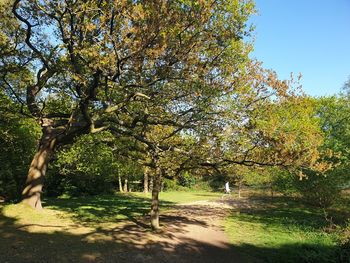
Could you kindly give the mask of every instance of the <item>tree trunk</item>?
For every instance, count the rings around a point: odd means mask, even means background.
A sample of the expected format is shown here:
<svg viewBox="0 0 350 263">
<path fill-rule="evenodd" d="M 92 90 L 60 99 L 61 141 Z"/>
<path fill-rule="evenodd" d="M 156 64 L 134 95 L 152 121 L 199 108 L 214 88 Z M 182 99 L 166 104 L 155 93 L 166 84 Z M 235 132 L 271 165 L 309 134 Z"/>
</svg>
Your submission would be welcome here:
<svg viewBox="0 0 350 263">
<path fill-rule="evenodd" d="M 124 192 L 126 192 L 127 194 L 128 190 L 128 179 L 125 179 L 124 184 Z"/>
<path fill-rule="evenodd" d="M 242 183 L 243 182 L 239 181 L 238 186 L 238 197 L 241 198 L 241 191 Z"/>
<path fill-rule="evenodd" d="M 151 225 L 152 229 L 156 230 L 160 228 L 159 225 L 159 195 L 161 183 L 161 169 L 157 167 L 155 170 L 155 173 L 153 177 L 154 181 L 152 182 L 154 183 L 152 191 L 152 200 L 150 218 L 151 216 Z"/>
<path fill-rule="evenodd" d="M 273 187 L 271 183 L 270 186 L 270 190 L 271 198 L 273 198 L 274 194 Z"/>
<path fill-rule="evenodd" d="M 144 182 L 143 186 L 144 186 L 143 192 L 146 193 L 148 193 L 148 177 L 149 169 L 148 167 L 144 167 Z"/>
<path fill-rule="evenodd" d="M 118 175 L 118 179 L 119 189 L 120 192 L 123 192 L 122 181 L 121 182 L 121 177 L 122 176 Z"/>
<path fill-rule="evenodd" d="M 164 190 L 164 181 L 161 181 L 160 193 L 161 192 L 165 191 Z"/>
<path fill-rule="evenodd" d="M 149 191 L 152 192 L 153 190 L 153 176 L 151 176 L 149 182 Z"/>
<path fill-rule="evenodd" d="M 41 199 L 41 195 L 43 186 L 44 177 L 46 173 L 49 161 L 54 150 L 56 143 L 56 139 L 51 136 L 50 130 L 46 128 L 42 137 L 39 144 L 39 148 L 35 155 L 30 165 L 26 181 L 25 187 L 22 193 L 22 202 L 27 204 L 36 209 L 42 209 Z"/>
</svg>

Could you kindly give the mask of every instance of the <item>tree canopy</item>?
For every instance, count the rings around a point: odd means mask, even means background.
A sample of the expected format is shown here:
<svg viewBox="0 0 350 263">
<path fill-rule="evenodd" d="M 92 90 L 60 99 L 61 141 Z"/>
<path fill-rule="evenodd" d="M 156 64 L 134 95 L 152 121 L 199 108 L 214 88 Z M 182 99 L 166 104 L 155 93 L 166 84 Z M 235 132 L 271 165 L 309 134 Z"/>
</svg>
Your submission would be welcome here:
<svg viewBox="0 0 350 263">
<path fill-rule="evenodd" d="M 311 167 L 322 171 L 322 164 L 318 162 L 321 133 L 312 111 L 312 104 L 295 86 L 294 80 L 280 81 L 274 71 L 262 69 L 261 63 L 251 60 L 248 56 L 252 48 L 249 38 L 252 31 L 247 19 L 255 12 L 254 3 L 248 0 L 232 1 L 215 1 L 211 0 L 193 1 L 167 1 L 157 0 L 147 1 L 97 0 L 83 1 L 41 1 L 11 0 L 12 12 L 2 9 L 5 18 L 1 22 L 1 39 L 0 85 L 5 95 L 20 106 L 21 113 L 36 120 L 42 128 L 42 134 L 37 151 L 30 166 L 23 196 L 25 202 L 36 208 L 41 208 L 40 197 L 48 164 L 57 149 L 73 142 L 76 138 L 85 134 L 106 131 L 118 138 L 122 137 L 134 142 L 134 150 L 139 151 L 143 164 L 149 166 L 154 174 L 153 198 L 151 211 L 152 227 L 159 228 L 158 194 L 164 171 L 175 170 L 171 165 L 171 160 L 177 159 L 176 169 L 181 170 L 193 166 L 200 166 L 218 169 L 228 164 Z"/>
</svg>

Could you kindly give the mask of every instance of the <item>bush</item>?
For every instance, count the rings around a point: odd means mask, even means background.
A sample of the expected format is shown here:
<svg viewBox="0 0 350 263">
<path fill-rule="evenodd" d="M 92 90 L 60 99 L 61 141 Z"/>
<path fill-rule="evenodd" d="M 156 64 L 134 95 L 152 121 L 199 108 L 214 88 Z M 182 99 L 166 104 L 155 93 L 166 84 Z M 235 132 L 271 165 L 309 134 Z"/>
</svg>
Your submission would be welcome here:
<svg viewBox="0 0 350 263">
<path fill-rule="evenodd" d="M 45 181 L 43 189 L 43 192 L 45 196 L 54 197 L 60 196 L 64 193 L 64 189 L 65 183 L 64 176 L 60 175 L 56 166 L 54 165 L 50 165 L 46 175 L 45 177 Z"/>
<path fill-rule="evenodd" d="M 307 178 L 302 180 L 295 179 L 295 184 L 296 188 L 300 193 L 305 200 L 307 202 L 311 204 L 316 206 L 325 208 L 329 207 L 335 203 L 340 199 L 341 191 L 340 184 L 338 180 L 337 173 L 331 173 L 326 176 L 318 174 L 314 172 L 307 172 Z"/>
<path fill-rule="evenodd" d="M 180 185 L 184 187 L 191 188 L 196 184 L 196 178 L 187 171 L 185 171 L 179 176 L 178 181 Z"/>
<path fill-rule="evenodd" d="M 165 192 L 166 191 L 177 191 L 179 189 L 179 185 L 178 185 L 176 180 L 174 179 L 170 179 L 164 178 L 163 183 L 165 184 L 163 184 Z"/>
<path fill-rule="evenodd" d="M 205 191 L 213 191 L 213 189 L 208 181 L 198 180 L 197 180 L 195 185 L 192 187 L 194 190 Z"/>
</svg>

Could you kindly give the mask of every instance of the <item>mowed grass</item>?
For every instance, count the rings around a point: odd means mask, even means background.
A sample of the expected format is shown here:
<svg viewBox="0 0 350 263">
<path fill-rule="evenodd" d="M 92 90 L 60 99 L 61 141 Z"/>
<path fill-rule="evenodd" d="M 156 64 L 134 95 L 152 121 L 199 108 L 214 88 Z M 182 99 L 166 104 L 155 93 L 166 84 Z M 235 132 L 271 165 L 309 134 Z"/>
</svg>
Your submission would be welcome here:
<svg viewBox="0 0 350 263">
<path fill-rule="evenodd" d="M 44 204 L 46 208 L 57 211 L 61 211 L 72 218 L 77 220 L 81 223 L 87 224 L 116 222 L 126 220 L 134 221 L 139 217 L 149 214 L 151 203 L 151 193 L 146 194 L 138 192 L 132 193 L 117 193 L 113 195 L 70 198 L 66 198 L 48 199 Z M 206 200 L 211 200 L 220 198 L 220 194 L 211 192 L 161 192 L 159 196 L 161 208 L 160 208 L 163 212 L 170 209 L 177 204 L 199 201 Z"/>
<path fill-rule="evenodd" d="M 117 193 L 113 195 L 96 196 L 76 197 L 50 198 L 44 198 L 43 205 L 45 209 L 39 212 L 33 210 L 21 204 L 14 204 L 3 206 L 2 210 L 2 214 L 16 219 L 17 221 L 26 223 L 31 222 L 39 223 L 43 220 L 52 223 L 58 222 L 68 218 L 85 225 L 90 225 L 102 223 L 116 223 L 122 221 L 129 220 L 133 221 L 142 216 L 149 214 L 151 203 L 151 193 L 146 194 L 134 192 L 136 193 Z M 207 200 L 211 200 L 220 198 L 220 193 L 208 192 L 161 192 L 160 197 L 161 211 L 165 211 L 171 209 L 174 205 L 179 204 Z"/>
<path fill-rule="evenodd" d="M 231 244 L 236 247 L 242 253 L 254 257 L 256 261 L 269 262 L 339 262 L 337 242 L 339 232 L 335 232 L 324 231 L 329 227 L 329 223 L 325 220 L 323 210 L 311 207 L 290 199 L 278 197 L 273 199 L 265 198 L 261 198 L 252 201 L 254 205 L 236 210 L 230 215 L 225 224 L 226 231 L 229 235 Z"/>
<path fill-rule="evenodd" d="M 128 257 L 128 250 L 127 245 L 133 244 L 145 239 L 150 230 L 147 219 L 143 221 L 144 216 L 149 214 L 152 194 L 134 193 L 100 196 L 72 198 L 55 198 L 44 199 L 44 210 L 37 212 L 22 204 L 0 205 L 0 262 L 45 262 L 49 259 L 53 262 L 78 262 L 101 261 L 122 256 Z M 244 255 L 248 262 L 350 262 L 348 261 L 338 261 L 337 252 L 337 232 L 324 232 L 330 225 L 324 218 L 323 211 L 286 198 L 277 197 L 273 198 L 264 198 L 263 194 L 257 198 L 244 193 L 245 198 L 239 200 L 234 194 L 229 200 L 238 204 L 226 221 L 225 228 L 230 238 L 231 247 Z M 160 194 L 161 206 L 161 215 L 171 209 L 176 209 L 177 204 L 220 199 L 223 193 L 197 192 L 164 192 Z M 345 202 L 334 211 L 338 213 L 343 212 L 348 208 L 349 202 Z M 126 226 L 131 222 L 135 225 L 143 227 L 140 232 Z M 344 213 L 342 218 L 333 218 L 337 224 L 345 220 L 349 213 Z"/>
<path fill-rule="evenodd" d="M 161 203 L 166 204 L 168 203 L 177 204 L 189 203 L 198 201 L 215 200 L 219 199 L 222 195 L 222 193 L 212 192 L 198 191 L 194 191 L 180 192 L 176 191 L 170 192 L 172 191 L 168 192 L 161 192 L 159 196 Z M 137 196 L 138 197 L 145 197 L 149 199 L 151 198 L 151 193 L 146 194 L 142 193 L 134 193 L 133 195 Z"/>
</svg>

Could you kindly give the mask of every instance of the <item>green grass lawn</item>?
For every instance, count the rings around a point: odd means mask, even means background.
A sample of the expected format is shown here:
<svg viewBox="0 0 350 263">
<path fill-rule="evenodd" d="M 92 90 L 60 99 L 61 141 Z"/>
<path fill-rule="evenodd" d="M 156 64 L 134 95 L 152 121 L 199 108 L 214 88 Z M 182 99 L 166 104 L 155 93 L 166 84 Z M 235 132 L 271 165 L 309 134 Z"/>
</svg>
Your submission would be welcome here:
<svg viewBox="0 0 350 263">
<path fill-rule="evenodd" d="M 29 218 L 45 217 L 47 211 L 53 211 L 60 212 L 63 217 L 68 217 L 82 224 L 89 225 L 104 223 L 114 223 L 125 220 L 135 221 L 138 217 L 143 216 L 148 214 L 150 210 L 151 200 L 151 194 L 136 193 L 117 193 L 113 195 L 63 198 L 44 198 L 43 205 L 45 208 L 43 214 L 32 213 L 31 210 L 19 208 L 20 204 L 9 205 L 5 207 L 3 212 L 6 212 L 14 217 Z M 160 193 L 160 199 L 161 209 L 163 212 L 178 204 L 206 200 L 211 200 L 220 198 L 220 193 L 205 192 L 164 192 Z"/>
<path fill-rule="evenodd" d="M 142 216 L 148 213 L 150 209 L 150 201 L 148 198 L 140 196 L 140 197 L 127 194 L 114 194 L 116 195 L 95 196 L 64 198 L 52 198 L 46 199 L 44 205 L 46 209 L 61 211 L 75 220 L 82 224 L 95 224 L 113 222 L 113 223 L 125 220 L 135 220 L 136 217 Z M 163 205 L 169 204 L 169 203 Z"/>
<path fill-rule="evenodd" d="M 226 220 L 225 228 L 230 237 L 231 244 L 236 247 L 244 254 L 251 256 L 264 262 L 337 262 L 337 233 L 326 233 L 324 230 L 329 224 L 324 218 L 322 210 L 306 206 L 298 202 L 282 198 L 274 198 L 273 200 L 263 199 L 257 202 L 254 207 L 238 209 L 232 213 L 230 217 Z"/>
<path fill-rule="evenodd" d="M 208 200 L 216 200 L 220 198 L 222 194 L 222 193 L 213 192 L 197 191 L 191 191 L 181 192 L 175 191 L 171 192 L 161 192 L 159 196 L 161 203 L 165 204 L 169 203 L 176 204 L 188 203 L 192 202 Z M 142 193 L 134 193 L 131 195 L 134 195 L 138 197 L 145 197 L 149 199 L 151 198 L 151 193 L 146 194 Z"/>
<path fill-rule="evenodd" d="M 14 227 L 17 225 L 25 225 L 29 227 L 35 228 L 35 226 L 60 226 L 65 227 L 73 224 L 77 224 L 81 227 L 99 228 L 101 225 L 106 226 L 113 226 L 123 221 L 129 221 L 139 223 L 139 218 L 149 214 L 151 203 L 151 194 L 138 193 L 117 193 L 113 195 L 77 197 L 51 198 L 44 198 L 43 203 L 44 209 L 38 212 L 23 204 L 12 204 L 6 205 L 2 204 L 0 207 L 0 224 L 4 225 L 8 220 Z M 196 201 L 217 199 L 220 197 L 220 193 L 202 192 L 160 192 L 161 214 L 173 208 L 177 204 L 192 202 Z M 58 229 L 47 227 L 48 232 L 57 230 Z"/>
<path fill-rule="evenodd" d="M 133 236 L 132 232 L 128 234 L 128 229 L 123 230 L 126 234 L 120 239 L 112 240 L 114 229 L 118 229 L 120 222 L 133 222 L 140 226 L 140 217 L 149 213 L 151 194 L 135 193 L 122 194 L 113 195 L 84 197 L 74 198 L 44 198 L 44 210 L 37 212 L 22 204 L 0 205 L 0 254 L 5 259 L 12 259 L 8 262 L 31 262 L 33 255 L 40 253 L 47 258 L 51 258 L 63 262 L 71 262 L 71 258 L 92 257 L 100 255 L 112 255 L 124 251 L 124 244 L 129 242 Z M 337 262 L 338 240 L 339 235 L 337 231 L 329 233 L 323 231 L 330 225 L 324 218 L 323 211 L 286 198 L 276 197 L 272 199 L 260 197 L 256 198 L 246 195 L 247 197 L 239 208 L 235 209 L 227 219 L 225 223 L 225 229 L 229 236 L 232 247 L 246 256 L 247 261 L 258 262 Z M 221 197 L 222 193 L 200 192 L 164 192 L 160 194 L 161 206 L 161 214 L 168 210 L 173 209 L 177 204 L 188 203 L 205 200 L 215 200 Z M 335 214 L 342 212 L 343 218 L 333 218 L 338 225 L 348 217 L 348 213 L 344 213 L 348 204 L 346 203 L 334 210 Z M 149 233 L 150 229 L 147 224 L 142 233 Z M 233 195 L 231 201 L 236 201 L 237 197 Z M 141 240 L 144 236 L 134 237 Z M 58 258 L 57 250 L 62 255 Z"/>
</svg>

